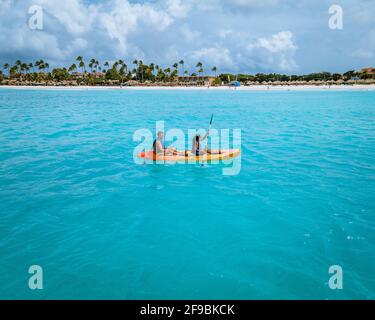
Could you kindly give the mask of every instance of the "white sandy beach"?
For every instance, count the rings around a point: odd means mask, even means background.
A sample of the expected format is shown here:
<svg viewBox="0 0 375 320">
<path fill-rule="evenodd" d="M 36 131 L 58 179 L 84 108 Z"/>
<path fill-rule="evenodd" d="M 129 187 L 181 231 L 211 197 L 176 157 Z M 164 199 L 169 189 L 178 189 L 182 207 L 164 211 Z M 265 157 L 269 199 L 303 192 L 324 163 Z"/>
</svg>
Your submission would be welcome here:
<svg viewBox="0 0 375 320">
<path fill-rule="evenodd" d="M 265 85 L 243 86 L 235 88 L 226 86 L 216 87 L 194 87 L 196 86 L 186 87 L 177 86 L 173 87 L 153 86 L 136 86 L 132 87 L 106 86 L 33 86 L 0 86 L 0 88 L 7 89 L 38 90 L 129 90 L 200 90 L 223 91 L 227 90 L 238 91 L 316 91 L 323 90 L 346 91 L 350 90 L 367 91 L 375 91 L 375 84 L 370 84 L 368 85 L 330 85 L 332 86 L 324 85 L 283 85 L 271 86 Z"/>
</svg>

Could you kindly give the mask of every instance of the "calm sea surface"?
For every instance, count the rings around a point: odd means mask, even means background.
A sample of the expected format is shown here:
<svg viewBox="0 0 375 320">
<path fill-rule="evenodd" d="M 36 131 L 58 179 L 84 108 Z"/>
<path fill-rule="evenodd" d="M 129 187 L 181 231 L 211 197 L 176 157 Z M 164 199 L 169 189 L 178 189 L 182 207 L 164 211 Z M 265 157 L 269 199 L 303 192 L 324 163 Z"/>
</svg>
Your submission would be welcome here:
<svg viewBox="0 0 375 320">
<path fill-rule="evenodd" d="M 220 299 L 375 299 L 375 92 L 346 91 L 286 92 L 207 91 L 130 91 L 108 90 L 55 91 L 0 89 L 0 298 L 33 299 Z M 213 112 L 215 116 L 214 128 L 242 128 L 242 170 L 238 176 L 222 176 L 223 165 L 135 165 L 132 152 L 137 145 L 132 138 L 136 129 L 147 128 L 155 132 L 155 121 L 164 120 L 167 128 L 205 128 Z M 44 290 L 32 291 L 28 288 L 28 267 L 39 264 L 44 270 Z M 333 265 L 341 266 L 344 273 L 344 288 L 340 291 L 330 290 L 328 268 Z"/>
</svg>

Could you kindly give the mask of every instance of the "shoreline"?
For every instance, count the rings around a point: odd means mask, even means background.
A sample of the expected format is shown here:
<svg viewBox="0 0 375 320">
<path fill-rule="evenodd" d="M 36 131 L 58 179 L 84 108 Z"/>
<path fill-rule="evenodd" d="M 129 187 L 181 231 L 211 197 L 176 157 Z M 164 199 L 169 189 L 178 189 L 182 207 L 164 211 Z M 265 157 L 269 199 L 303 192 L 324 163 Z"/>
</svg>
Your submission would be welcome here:
<svg viewBox="0 0 375 320">
<path fill-rule="evenodd" d="M 357 91 L 375 91 L 375 84 L 363 84 L 359 85 L 273 85 L 263 85 L 243 86 L 234 88 L 234 87 L 223 86 L 217 87 L 208 87 L 204 86 L 200 87 L 196 86 L 172 86 L 168 87 L 160 86 L 126 86 L 122 87 L 116 86 L 25 86 L 27 85 L 17 86 L 6 85 L 0 86 L 0 90 L 3 89 L 39 90 L 71 90 L 75 91 L 90 90 L 94 91 L 97 90 L 119 90 L 123 91 L 146 90 L 164 90 L 168 91 L 183 90 L 212 91 L 286 91 L 312 91 L 329 90 L 348 91 L 352 90 Z"/>
</svg>

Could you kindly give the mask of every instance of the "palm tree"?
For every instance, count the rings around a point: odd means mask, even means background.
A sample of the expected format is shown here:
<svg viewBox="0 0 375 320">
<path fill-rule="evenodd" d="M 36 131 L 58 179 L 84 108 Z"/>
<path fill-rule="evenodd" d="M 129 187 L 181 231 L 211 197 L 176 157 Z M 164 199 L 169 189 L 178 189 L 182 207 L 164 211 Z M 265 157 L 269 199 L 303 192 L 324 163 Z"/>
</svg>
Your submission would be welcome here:
<svg viewBox="0 0 375 320">
<path fill-rule="evenodd" d="M 124 78 L 126 74 L 126 68 L 124 63 L 123 63 L 119 71 L 119 73 L 121 77 L 121 83 L 123 83 Z"/>
<path fill-rule="evenodd" d="M 152 63 L 149 65 L 149 69 L 150 69 L 152 75 L 154 75 L 155 65 L 156 64 Z"/>
<path fill-rule="evenodd" d="M 197 69 L 198 67 L 198 74 L 203 73 L 203 66 L 202 62 L 198 62 L 196 66 Z"/>
<path fill-rule="evenodd" d="M 177 77 L 178 77 L 178 70 L 177 69 L 173 70 L 173 72 L 171 74 L 171 78 L 173 79 Z"/>
<path fill-rule="evenodd" d="M 118 60 L 117 65 L 121 65 L 119 66 L 123 67 L 124 72 L 126 73 L 127 71 L 128 66 L 127 65 L 124 61 L 125 60 L 120 60 L 122 59 Z"/>
<path fill-rule="evenodd" d="M 160 69 L 159 65 L 155 65 L 155 67 L 154 67 L 156 71 L 155 74 L 156 72 L 155 78 L 160 78 L 160 74 L 161 68 Z"/>
<path fill-rule="evenodd" d="M 172 72 L 171 77 L 174 78 L 177 76 L 178 78 L 178 69 L 179 63 L 175 63 L 174 62 L 173 67 L 175 70 Z"/>
<path fill-rule="evenodd" d="M 137 76 L 137 71 L 134 67 L 134 69 L 132 69 L 131 73 L 130 71 L 131 75 L 132 80 L 135 74 L 136 78 Z"/>
<path fill-rule="evenodd" d="M 183 68 L 183 72 L 181 73 L 185 74 L 185 70 L 184 65 L 185 64 L 184 60 L 180 60 L 179 63 L 182 67 Z"/>
<path fill-rule="evenodd" d="M 68 71 L 71 72 L 75 71 L 77 69 L 77 65 L 76 64 L 72 64 L 69 68 Z"/>
<path fill-rule="evenodd" d="M 27 63 L 22 63 L 21 65 L 21 69 L 22 71 L 26 71 L 26 73 L 29 69 L 29 67 Z"/>
<path fill-rule="evenodd" d="M 40 62 L 38 59 L 34 64 L 34 66 L 39 68 Z"/>
<path fill-rule="evenodd" d="M 34 64 L 35 68 L 36 66 L 39 71 L 40 69 L 40 62 L 38 59 Z"/>
<path fill-rule="evenodd" d="M 30 63 L 28 64 L 29 70 L 32 69 L 33 69 L 34 72 L 34 67 L 33 63 Z"/>
<path fill-rule="evenodd" d="M 14 65 L 15 69 L 13 70 L 16 70 L 16 73 L 20 73 L 21 72 L 20 68 L 21 69 L 22 62 L 19 60 L 17 60 Z"/>
<path fill-rule="evenodd" d="M 91 68 L 91 73 L 93 73 L 93 70 L 95 66 L 96 62 L 96 60 L 95 59 L 91 59 L 89 65 L 90 70 Z"/>
<path fill-rule="evenodd" d="M 217 67 L 215 66 L 211 69 L 215 74 L 215 79 L 217 76 Z"/>
<path fill-rule="evenodd" d="M 83 58 L 82 56 L 78 56 L 76 59 L 77 62 L 79 62 L 79 68 L 81 68 L 84 74 L 86 72 L 85 65 L 84 60 L 83 62 Z"/>
<path fill-rule="evenodd" d="M 203 76 L 204 70 L 203 68 L 201 68 L 197 71 L 202 75 L 200 76 Z"/>
<path fill-rule="evenodd" d="M 3 66 L 4 71 L 9 69 L 10 67 L 9 63 L 5 63 Z"/>
<path fill-rule="evenodd" d="M 139 69 L 141 73 L 141 81 L 143 82 L 144 79 L 143 74 L 143 68 L 144 64 L 142 60 L 140 60 L 139 63 Z"/>
<path fill-rule="evenodd" d="M 29 62 L 27 65 L 26 63 L 25 69 L 27 73 L 29 73 L 31 69 L 30 64 Z"/>
<path fill-rule="evenodd" d="M 170 77 L 171 69 L 170 68 L 166 68 L 164 71 L 165 74 L 169 77 Z"/>
<path fill-rule="evenodd" d="M 26 71 L 27 73 L 28 68 L 28 64 L 24 63 L 22 63 L 19 65 L 20 77 L 21 82 L 23 79 L 23 72 Z"/>
<path fill-rule="evenodd" d="M 12 66 L 9 70 L 9 77 L 11 77 L 17 74 L 18 70 L 18 67 L 16 66 Z"/>
<path fill-rule="evenodd" d="M 123 63 L 122 65 L 124 68 L 126 74 L 127 72 L 128 67 L 126 63 Z"/>
<path fill-rule="evenodd" d="M 79 68 L 81 68 L 84 74 L 85 72 L 86 74 L 85 64 L 82 60 L 79 64 Z"/>
<path fill-rule="evenodd" d="M 108 71 L 109 67 L 109 62 L 107 61 L 105 61 L 103 65 L 106 69 L 103 70 L 103 72 L 106 72 L 107 69 Z"/>
<path fill-rule="evenodd" d="M 136 79 L 137 81 L 138 79 L 138 74 L 137 70 L 138 66 L 138 60 L 134 60 L 133 63 L 136 67 L 135 69 Z"/>
<path fill-rule="evenodd" d="M 93 58 L 90 62 L 92 65 L 92 71 L 96 71 L 94 72 L 97 73 L 99 65 L 99 61 L 94 59 Z"/>
</svg>

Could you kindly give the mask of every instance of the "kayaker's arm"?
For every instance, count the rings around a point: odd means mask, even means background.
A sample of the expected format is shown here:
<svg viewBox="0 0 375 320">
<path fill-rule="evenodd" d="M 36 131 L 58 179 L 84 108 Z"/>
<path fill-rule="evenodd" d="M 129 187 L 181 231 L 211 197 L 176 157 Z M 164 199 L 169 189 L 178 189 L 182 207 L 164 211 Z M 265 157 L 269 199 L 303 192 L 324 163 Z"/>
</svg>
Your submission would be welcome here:
<svg viewBox="0 0 375 320">
<path fill-rule="evenodd" d="M 200 141 L 203 141 L 207 139 L 210 133 L 210 130 L 208 130 L 206 134 L 203 138 L 200 139 Z"/>
</svg>

